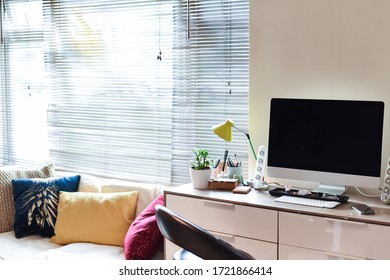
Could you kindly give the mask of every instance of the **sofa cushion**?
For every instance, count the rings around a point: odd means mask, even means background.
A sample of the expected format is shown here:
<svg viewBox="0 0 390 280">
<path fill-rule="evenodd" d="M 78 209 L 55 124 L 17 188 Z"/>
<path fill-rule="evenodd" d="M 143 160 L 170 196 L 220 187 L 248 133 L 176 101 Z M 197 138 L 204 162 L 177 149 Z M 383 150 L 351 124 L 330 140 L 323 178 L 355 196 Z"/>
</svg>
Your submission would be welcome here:
<svg viewBox="0 0 390 280">
<path fill-rule="evenodd" d="M 78 190 L 80 176 L 76 175 L 76 176 L 57 178 L 52 178 L 42 179 L 38 178 L 30 179 L 16 179 L 12 180 L 13 191 L 15 206 L 15 218 L 14 229 L 16 238 L 21 238 L 29 235 L 36 234 L 46 237 L 50 237 L 54 235 L 54 228 L 56 221 L 58 200 L 60 191 L 74 192 Z"/>
<path fill-rule="evenodd" d="M 101 179 L 98 178 L 92 175 L 85 174 L 81 174 L 78 192 L 87 192 L 100 193 L 101 191 Z M 79 175 L 79 173 L 64 171 L 56 171 L 56 177 L 65 177 L 70 176 Z"/>
<path fill-rule="evenodd" d="M 5 232 L 12 231 L 14 223 L 15 211 L 13 196 L 12 184 L 11 183 L 12 179 L 31 178 L 46 178 L 55 176 L 55 165 L 52 163 L 50 163 L 38 169 L 30 169 L 26 170 L 14 168 L 0 169 L 0 233 Z"/>
<path fill-rule="evenodd" d="M 155 205 L 164 205 L 164 197 L 162 193 L 148 205 L 144 210 L 134 221 L 130 226 L 128 231 L 125 237 L 124 244 L 124 248 L 125 258 L 128 260 L 144 260 L 151 259 L 161 246 L 163 241 L 163 237 L 159 230 L 157 225 L 157 221 L 155 215 Z"/>
<path fill-rule="evenodd" d="M 125 181 L 113 179 L 102 180 L 101 191 L 103 193 L 114 193 L 119 192 L 138 191 L 139 193 L 136 210 L 136 216 L 138 216 L 157 196 L 162 193 L 162 187 L 154 184 L 141 183 Z"/>
<path fill-rule="evenodd" d="M 55 234 L 49 241 L 61 245 L 77 242 L 88 242 L 105 245 L 114 245 L 123 247 L 124 238 L 130 225 L 134 220 L 135 216 L 135 212 L 138 196 L 138 191 L 108 194 L 94 193 L 71 193 L 61 192 L 59 199 L 57 221 L 54 230 Z"/>
</svg>

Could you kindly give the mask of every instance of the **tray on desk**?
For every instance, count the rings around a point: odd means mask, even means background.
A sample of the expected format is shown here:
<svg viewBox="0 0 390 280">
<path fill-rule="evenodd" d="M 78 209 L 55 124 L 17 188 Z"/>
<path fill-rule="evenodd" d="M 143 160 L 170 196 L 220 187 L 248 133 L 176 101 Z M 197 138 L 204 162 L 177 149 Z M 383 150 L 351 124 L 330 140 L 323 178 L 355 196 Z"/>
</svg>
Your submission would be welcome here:
<svg viewBox="0 0 390 280">
<path fill-rule="evenodd" d="M 299 189 L 293 189 L 285 190 L 287 189 L 280 187 L 279 187 L 269 190 L 269 193 L 273 196 L 279 197 L 284 195 L 288 196 L 303 197 L 307 198 L 314 199 L 329 201 L 334 201 L 342 203 L 348 202 L 349 196 L 343 195 L 335 195 L 327 194 L 319 192 L 313 192 L 311 191 L 307 194 L 303 194 L 305 195 L 299 194 Z"/>
</svg>

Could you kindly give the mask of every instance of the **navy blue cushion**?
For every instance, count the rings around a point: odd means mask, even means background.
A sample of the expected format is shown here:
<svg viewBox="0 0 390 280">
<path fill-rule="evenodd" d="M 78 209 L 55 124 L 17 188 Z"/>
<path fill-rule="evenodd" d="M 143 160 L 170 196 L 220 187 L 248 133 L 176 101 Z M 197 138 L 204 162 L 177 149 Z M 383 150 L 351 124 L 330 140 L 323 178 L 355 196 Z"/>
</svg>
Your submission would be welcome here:
<svg viewBox="0 0 390 280">
<path fill-rule="evenodd" d="M 54 234 L 54 230 L 57 214 L 57 207 L 59 199 L 59 195 L 60 191 L 73 192 L 77 191 L 79 185 L 80 175 L 66 177 L 42 179 L 16 179 L 12 180 L 13 192 L 15 207 L 15 215 L 14 230 L 16 238 L 21 238 L 30 235 L 35 234 L 47 237 L 52 237 Z"/>
</svg>

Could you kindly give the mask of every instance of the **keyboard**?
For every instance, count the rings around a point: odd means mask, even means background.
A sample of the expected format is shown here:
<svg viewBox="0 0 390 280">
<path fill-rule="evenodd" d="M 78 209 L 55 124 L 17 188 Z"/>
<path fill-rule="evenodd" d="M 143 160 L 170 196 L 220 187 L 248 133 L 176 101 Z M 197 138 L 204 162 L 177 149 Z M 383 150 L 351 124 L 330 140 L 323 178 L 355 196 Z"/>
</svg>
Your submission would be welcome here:
<svg viewBox="0 0 390 280">
<path fill-rule="evenodd" d="M 322 200 L 317 199 L 313 199 L 302 197 L 291 196 L 283 195 L 285 196 L 281 196 L 274 200 L 277 202 L 282 202 L 294 204 L 324 208 L 333 208 L 340 204 L 339 202 Z"/>
</svg>

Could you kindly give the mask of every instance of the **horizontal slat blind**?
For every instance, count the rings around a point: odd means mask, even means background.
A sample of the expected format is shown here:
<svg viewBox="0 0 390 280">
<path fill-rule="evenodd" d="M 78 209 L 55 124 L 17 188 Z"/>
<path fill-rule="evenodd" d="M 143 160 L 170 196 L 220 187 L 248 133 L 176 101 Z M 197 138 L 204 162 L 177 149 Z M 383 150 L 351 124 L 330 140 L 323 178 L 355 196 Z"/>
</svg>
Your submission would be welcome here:
<svg viewBox="0 0 390 280">
<path fill-rule="evenodd" d="M 58 165 L 66 169 L 78 170 L 113 177 L 118 177 L 147 182 L 170 184 L 172 139 L 171 134 L 172 110 L 172 21 L 170 1 L 93 1 L 85 0 L 75 1 L 69 0 L 49 1 L 43 0 L 45 24 L 45 38 L 47 46 L 45 57 L 50 75 L 52 103 L 49 114 L 51 147 L 49 152 Z M 162 60 L 157 60 L 160 48 L 162 49 Z"/>
<path fill-rule="evenodd" d="M 192 150 L 197 147 L 208 148 L 212 158 L 221 157 L 225 149 L 229 149 L 231 156 L 237 155 L 244 163 L 244 177 L 247 169 L 248 145 L 245 135 L 235 130 L 233 142 L 227 144 L 212 133 L 211 127 L 230 118 L 240 129 L 248 129 L 249 0 L 180 0 L 176 1 L 154 0 L 101 0 L 97 1 L 85 0 L 40 0 L 36 1 L 6 0 L 6 10 L 3 18 L 4 42 L 1 46 L 1 141 L 1 163 L 26 164 L 54 159 L 58 168 L 104 176 L 171 185 L 189 182 L 189 160 L 193 157 Z"/>
<path fill-rule="evenodd" d="M 176 184 L 189 182 L 189 169 L 188 160 L 193 157 L 191 151 L 196 147 L 209 149 L 212 159 L 223 158 L 224 150 L 228 148 L 231 158 L 236 154 L 243 162 L 244 178 L 247 174 L 248 144 L 246 136 L 236 130 L 233 130 L 233 142 L 227 142 L 217 137 L 211 130 L 212 126 L 223 122 L 227 119 L 233 120 L 236 126 L 244 130 L 248 130 L 249 32 L 249 1 L 239 0 L 191 0 L 187 1 L 174 1 L 175 26 L 174 33 L 174 87 L 173 142 L 174 146 L 173 157 L 173 180 Z"/>
<path fill-rule="evenodd" d="M 43 39 L 42 26 L 42 16 L 41 1 L 3 0 L 3 11 L 2 15 L 3 23 L 3 43 L 0 47 L 1 52 L 0 56 L 1 114 L 1 151 L 0 158 L 1 164 L 10 164 L 24 166 L 29 166 L 40 163 L 49 159 L 47 147 L 46 113 L 48 102 L 48 95 L 44 83 Z"/>
<path fill-rule="evenodd" d="M 3 28 L 4 6 L 3 0 L 0 0 L 0 103 L 0 139 L 1 143 L 0 148 L 0 164 L 4 164 L 5 160 L 5 155 L 7 148 L 7 141 L 5 141 L 7 134 L 6 124 L 7 116 L 7 112 L 6 114 L 7 109 L 6 104 L 7 100 L 6 95 L 6 83 L 5 72 L 6 74 L 5 56 Z"/>
</svg>

